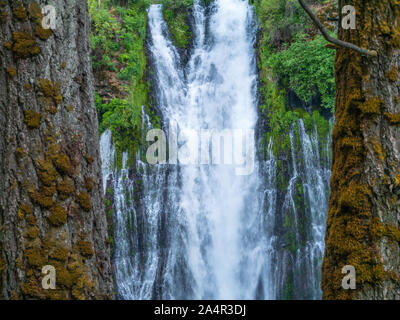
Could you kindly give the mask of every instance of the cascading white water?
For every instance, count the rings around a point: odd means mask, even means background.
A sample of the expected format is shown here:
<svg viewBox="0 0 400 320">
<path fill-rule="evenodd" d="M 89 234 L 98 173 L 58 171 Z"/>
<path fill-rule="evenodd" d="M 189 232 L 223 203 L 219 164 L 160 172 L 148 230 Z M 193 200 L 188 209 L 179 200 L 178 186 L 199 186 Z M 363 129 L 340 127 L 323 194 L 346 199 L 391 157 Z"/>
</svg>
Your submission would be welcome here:
<svg viewBox="0 0 400 320">
<path fill-rule="evenodd" d="M 165 120 L 175 120 L 178 124 L 180 133 L 190 129 L 213 129 L 217 130 L 230 129 L 254 129 L 256 120 L 256 70 L 253 46 L 254 36 L 253 18 L 251 9 L 245 1 L 235 0 L 217 0 L 214 5 L 214 14 L 210 17 L 208 38 L 205 37 L 205 22 L 204 9 L 197 1 L 194 7 L 195 29 L 195 46 L 186 71 L 187 81 L 183 80 L 178 55 L 167 37 L 166 26 L 163 20 L 160 5 L 151 6 L 149 12 L 149 22 L 152 44 L 151 49 L 155 62 L 162 112 Z M 258 279 L 256 274 L 263 259 L 262 255 L 256 255 L 260 261 L 250 261 L 245 257 L 256 254 L 250 251 L 255 250 L 261 237 L 248 237 L 246 233 L 253 227 L 247 221 L 255 222 L 259 212 L 256 188 L 258 181 L 256 172 L 248 176 L 236 176 L 234 166 L 222 165 L 199 166 L 193 165 L 180 165 L 181 184 L 179 208 L 179 224 L 186 233 L 184 240 L 189 271 L 194 280 L 193 285 L 194 298 L 249 298 L 254 294 Z"/>
<path fill-rule="evenodd" d="M 118 296 L 123 299 L 276 299 L 287 283 L 287 271 L 291 265 L 294 273 L 309 262 L 305 277 L 312 282 L 310 298 L 319 298 L 317 268 L 320 266 L 327 201 L 325 192 L 327 180 L 323 174 L 318 156 L 318 140 L 316 135 L 308 135 L 300 121 L 299 128 L 301 151 L 304 163 L 300 173 L 294 148 L 294 132 L 291 133 L 293 174 L 284 201 L 279 203 L 277 185 L 277 161 L 273 155 L 271 142 L 268 149 L 268 159 L 259 163 L 255 160 L 254 169 L 249 175 L 237 176 L 235 166 L 222 164 L 198 165 L 171 164 L 149 165 L 137 159 L 134 175 L 126 165 L 127 155 L 124 153 L 122 170 L 117 170 L 114 159 L 115 155 L 110 131 L 106 131 L 101 137 L 101 149 L 105 193 L 112 199 L 113 215 L 114 266 Z M 254 47 L 256 27 L 251 6 L 244 0 L 214 0 L 210 16 L 206 18 L 204 7 L 196 0 L 193 9 L 194 25 L 194 45 L 187 65 L 183 66 L 179 54 L 170 39 L 167 25 L 163 19 L 161 5 L 151 5 L 148 14 L 152 68 L 156 79 L 154 91 L 157 98 L 157 106 L 162 114 L 165 129 L 171 121 L 178 123 L 179 146 L 185 145 L 191 137 L 182 133 L 192 130 L 211 129 L 220 131 L 224 129 L 255 129 L 257 117 L 257 74 Z M 298 214 L 294 198 L 300 177 L 310 207 L 306 211 L 310 216 L 312 228 L 307 244 L 293 255 L 282 249 L 280 236 L 275 227 L 277 211 L 289 210 L 297 224 Z M 245 142 L 255 149 L 254 135 Z M 300 234 L 296 231 L 296 241 L 300 241 Z M 170 130 L 169 137 L 176 132 Z"/>
</svg>

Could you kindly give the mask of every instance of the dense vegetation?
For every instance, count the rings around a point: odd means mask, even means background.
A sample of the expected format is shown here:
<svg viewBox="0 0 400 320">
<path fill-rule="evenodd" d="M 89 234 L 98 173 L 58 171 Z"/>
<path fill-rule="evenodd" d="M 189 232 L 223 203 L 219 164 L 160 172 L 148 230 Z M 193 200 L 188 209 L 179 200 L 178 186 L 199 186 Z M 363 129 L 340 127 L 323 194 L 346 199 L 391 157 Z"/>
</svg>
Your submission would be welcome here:
<svg viewBox="0 0 400 320">
<path fill-rule="evenodd" d="M 149 71 L 145 49 L 147 18 L 147 9 L 152 1 L 146 0 L 115 1 L 109 0 L 101 1 L 99 6 L 98 0 L 88 0 L 90 14 L 92 21 L 92 32 L 91 41 L 93 53 L 93 67 L 95 71 L 103 73 L 98 78 L 111 78 L 116 88 L 111 95 L 100 92 L 96 93 L 96 105 L 98 110 L 100 127 L 100 133 L 109 128 L 112 133 L 117 153 L 117 162 L 120 168 L 123 151 L 128 151 L 131 164 L 142 141 L 142 107 L 149 116 L 154 127 L 160 127 L 160 121 L 153 110 L 150 96 Z M 163 0 L 163 13 L 174 41 L 178 47 L 183 48 L 190 44 L 192 35 L 189 29 L 188 18 L 190 13 L 189 7 L 193 4 L 193 0 L 177 1 Z"/>
<path fill-rule="evenodd" d="M 325 143 L 329 126 L 326 115 L 333 111 L 335 86 L 333 72 L 333 50 L 325 48 L 326 41 L 319 36 L 300 7 L 297 0 L 254 0 L 253 4 L 255 8 L 260 30 L 258 61 L 261 72 L 260 83 L 260 93 L 263 98 L 260 108 L 268 121 L 269 127 L 264 136 L 264 146 L 268 145 L 269 141 L 273 139 L 274 153 L 277 156 L 281 150 L 288 150 L 290 143 L 288 133 L 296 119 L 302 118 L 308 130 L 313 130 L 316 121 L 321 144 Z M 149 92 L 150 88 L 149 81 L 150 68 L 147 63 L 145 48 L 148 5 L 157 1 L 144 0 L 130 1 L 105 0 L 100 2 L 96 0 L 88 0 L 90 13 L 92 20 L 92 42 L 94 70 L 109 70 L 105 77 L 110 77 L 110 73 L 115 73 L 118 91 L 109 97 L 100 91 L 96 96 L 96 103 L 99 113 L 100 131 L 111 128 L 120 164 L 122 151 L 128 151 L 131 161 L 135 156 L 142 141 L 142 106 L 150 117 L 154 126 L 159 126 L 160 122 L 153 110 Z M 189 48 L 192 42 L 192 35 L 189 22 L 193 0 L 159 0 L 163 5 L 163 15 L 169 27 L 172 39 L 177 47 L 184 50 Z M 288 104 L 287 97 L 290 91 L 307 104 L 313 101 L 321 102 L 310 106 L 311 113 L 305 112 L 303 108 Z M 328 1 L 315 1 L 315 5 L 323 8 Z M 213 1 L 206 0 L 206 6 Z M 297 134 L 297 126 L 293 126 Z"/>
<path fill-rule="evenodd" d="M 264 143 L 266 147 L 272 138 L 274 155 L 279 156 L 281 152 L 290 150 L 289 131 L 293 128 L 298 139 L 298 127 L 292 125 L 297 119 L 302 118 L 308 132 L 314 129 L 314 122 L 316 123 L 321 145 L 325 145 L 330 123 L 321 114 L 328 114 L 333 111 L 335 95 L 335 90 L 333 61 L 334 51 L 325 47 L 326 41 L 316 32 L 305 13 L 296 0 L 256 0 L 254 3 L 258 19 L 261 36 L 258 45 L 259 49 L 258 62 L 260 72 L 260 89 L 263 101 L 260 107 L 262 113 L 268 118 L 269 128 L 264 135 Z M 297 106 L 288 104 L 287 98 L 289 90 L 293 92 L 313 110 L 312 115 Z M 332 1 L 315 1 L 315 5 L 321 6 Z M 315 105 L 309 104 L 316 100 L 321 102 Z"/>
</svg>

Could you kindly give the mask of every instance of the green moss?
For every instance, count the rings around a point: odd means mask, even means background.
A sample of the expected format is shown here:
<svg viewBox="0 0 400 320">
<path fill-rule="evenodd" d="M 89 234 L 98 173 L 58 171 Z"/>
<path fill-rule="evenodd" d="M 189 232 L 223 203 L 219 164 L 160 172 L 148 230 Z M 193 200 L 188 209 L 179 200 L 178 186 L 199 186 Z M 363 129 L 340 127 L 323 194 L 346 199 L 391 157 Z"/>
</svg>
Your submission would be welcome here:
<svg viewBox="0 0 400 320">
<path fill-rule="evenodd" d="M 26 152 L 20 147 L 17 147 L 15 153 L 16 157 L 19 159 L 21 159 L 25 157 L 26 156 Z"/>
<path fill-rule="evenodd" d="M 384 114 L 387 119 L 391 125 L 394 125 L 399 126 L 400 124 L 400 114 L 393 114 L 385 112 L 387 113 Z"/>
<path fill-rule="evenodd" d="M 42 11 L 40 6 L 37 2 L 31 1 L 29 7 L 29 14 L 32 19 L 39 25 L 41 25 L 43 17 Z"/>
<path fill-rule="evenodd" d="M 40 25 L 35 27 L 35 36 L 39 38 L 44 41 L 46 41 L 52 34 L 52 33 L 51 29 L 45 29 Z"/>
<path fill-rule="evenodd" d="M 70 252 L 68 248 L 58 246 L 54 248 L 53 248 L 52 252 L 49 255 L 50 258 L 60 261 L 65 262 L 63 261 L 67 261 L 70 254 Z"/>
<path fill-rule="evenodd" d="M 13 49 L 12 48 L 12 43 L 7 41 L 7 42 L 4 43 L 4 47 L 9 50 Z"/>
<path fill-rule="evenodd" d="M 61 94 L 61 86 L 60 82 L 56 82 L 54 83 L 51 81 L 47 79 L 40 79 L 38 84 L 39 88 L 40 91 L 47 100 L 48 101 L 50 101 L 49 105 L 50 107 L 53 103 L 56 105 L 60 104 L 62 102 L 63 98 Z"/>
<path fill-rule="evenodd" d="M 367 186 L 360 184 L 355 183 L 351 183 L 342 193 L 339 202 L 342 211 L 347 212 L 352 212 L 359 215 L 364 216 L 370 216 L 370 208 L 368 198 L 371 194 L 371 190 Z"/>
<path fill-rule="evenodd" d="M 284 290 L 284 295 L 283 299 L 286 300 L 291 300 L 293 296 L 293 280 L 291 276 L 289 276 L 286 280 Z"/>
<path fill-rule="evenodd" d="M 25 216 L 32 215 L 33 211 L 32 206 L 26 203 L 24 203 L 20 205 L 18 211 L 18 218 L 23 219 Z"/>
<path fill-rule="evenodd" d="M 82 240 L 78 240 L 76 244 L 77 249 L 78 249 L 82 256 L 87 257 L 92 257 L 94 254 L 93 248 L 91 243 L 87 241 Z"/>
<path fill-rule="evenodd" d="M 83 209 L 86 211 L 90 211 L 92 208 L 92 206 L 90 202 L 90 198 L 88 194 L 86 192 L 82 192 L 77 195 L 77 200 L 82 209 Z"/>
<path fill-rule="evenodd" d="M 38 192 L 33 192 L 31 195 L 32 200 L 41 207 L 45 209 L 47 209 L 51 208 L 54 204 L 54 202 L 53 197 L 44 195 L 40 193 L 40 191 Z"/>
<path fill-rule="evenodd" d="M 162 13 L 165 20 L 168 26 L 170 32 L 173 38 L 173 41 L 178 48 L 187 48 L 192 40 L 192 33 L 191 33 L 188 21 L 189 7 L 193 5 L 193 0 L 186 0 L 179 2 L 168 0 L 164 0 Z"/>
<path fill-rule="evenodd" d="M 41 49 L 39 45 L 37 44 L 35 40 L 29 33 L 23 32 L 14 32 L 13 35 L 13 41 L 14 41 L 12 49 L 14 54 L 17 58 L 28 58 L 34 56 L 35 56 L 41 53 Z"/>
<path fill-rule="evenodd" d="M 58 172 L 57 172 L 52 163 L 52 162 L 46 160 L 40 159 L 37 162 L 39 173 L 38 171 L 40 181 L 46 186 L 52 186 L 56 181 L 59 176 Z"/>
<path fill-rule="evenodd" d="M 386 76 L 390 81 L 395 82 L 398 80 L 398 71 L 397 67 L 394 66 L 393 68 L 386 73 Z"/>
<path fill-rule="evenodd" d="M 26 237 L 33 240 L 34 239 L 38 238 L 39 234 L 40 236 L 40 231 L 36 226 L 32 226 L 32 228 L 31 226 L 25 234 L 25 238 Z"/>
<path fill-rule="evenodd" d="M 67 213 L 65 209 L 62 206 L 58 205 L 54 205 L 50 210 L 50 214 L 48 218 L 51 224 L 58 227 L 65 224 L 67 221 Z"/>
<path fill-rule="evenodd" d="M 370 142 L 375 153 L 378 156 L 379 160 L 383 162 L 385 159 L 386 158 L 384 150 L 382 145 L 375 136 L 370 139 Z"/>
<path fill-rule="evenodd" d="M 25 218 L 26 222 L 30 225 L 36 225 L 37 223 L 35 216 L 33 214 L 29 214 L 25 216 Z"/>
<path fill-rule="evenodd" d="M 21 286 L 21 291 L 25 297 L 42 298 L 43 296 L 41 287 L 39 284 L 38 280 L 37 280 L 33 277 L 29 277 Z"/>
<path fill-rule="evenodd" d="M 13 16 L 17 19 L 21 21 L 25 21 L 27 17 L 27 12 L 24 7 L 23 7 L 21 2 L 19 2 L 17 7 L 13 10 Z"/>
<path fill-rule="evenodd" d="M 38 246 L 34 247 L 24 250 L 24 255 L 27 260 L 28 264 L 31 266 L 40 267 L 40 268 L 44 266 L 46 261 L 46 257 L 43 254 L 42 250 L 38 247 L 36 247 Z"/>
<path fill-rule="evenodd" d="M 13 67 L 8 67 L 6 71 L 7 71 L 7 72 L 11 78 L 15 77 L 15 76 L 17 73 L 16 69 Z"/>
<path fill-rule="evenodd" d="M 67 178 L 65 178 L 57 183 L 57 190 L 59 194 L 60 199 L 63 200 L 67 199 L 68 198 L 73 194 L 75 190 L 74 185 L 72 180 L 66 177 Z"/>
<path fill-rule="evenodd" d="M 39 113 L 31 110 L 25 110 L 24 113 L 24 121 L 26 125 L 27 125 L 29 129 L 36 129 L 40 127 L 40 121 L 41 117 Z"/>
<path fill-rule="evenodd" d="M 87 192 L 91 192 L 92 191 L 94 187 L 94 183 L 93 178 L 89 177 L 87 179 L 86 177 L 85 184 L 85 188 L 89 191 Z"/>
<path fill-rule="evenodd" d="M 39 80 L 39 89 L 43 94 L 44 96 L 49 97 L 53 97 L 54 95 L 54 90 L 52 81 L 51 81 L 47 79 L 43 79 Z"/>
<path fill-rule="evenodd" d="M 53 163 L 57 170 L 63 174 L 69 174 L 71 171 L 72 170 L 70 158 L 65 154 L 64 153 L 60 153 L 53 156 Z"/>
<path fill-rule="evenodd" d="M 382 99 L 377 97 L 375 97 L 369 99 L 363 103 L 359 105 L 359 108 L 363 115 L 377 115 L 381 114 L 382 110 L 381 112 L 384 103 Z"/>
</svg>

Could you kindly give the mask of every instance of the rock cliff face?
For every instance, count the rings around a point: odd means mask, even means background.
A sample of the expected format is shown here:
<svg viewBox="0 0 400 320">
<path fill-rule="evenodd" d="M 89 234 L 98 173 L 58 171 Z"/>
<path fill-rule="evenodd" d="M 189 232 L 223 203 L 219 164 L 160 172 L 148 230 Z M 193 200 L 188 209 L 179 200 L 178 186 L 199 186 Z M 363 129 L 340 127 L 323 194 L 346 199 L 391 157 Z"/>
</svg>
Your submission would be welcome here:
<svg viewBox="0 0 400 320">
<path fill-rule="evenodd" d="M 378 57 L 362 57 L 359 53 L 340 48 L 337 52 L 335 64 L 337 88 L 336 113 L 336 121 L 333 133 L 333 159 L 330 206 L 327 226 L 325 258 L 323 265 L 322 287 L 325 299 L 400 299 L 400 284 L 399 279 L 400 265 L 399 232 L 400 160 L 400 85 L 398 71 L 400 64 L 400 37 L 399 28 L 400 4 L 397 0 L 363 1 L 339 1 L 339 7 L 345 4 L 355 6 L 357 15 L 357 30 L 339 30 L 339 38 L 378 52 Z M 340 272 L 345 265 L 353 265 L 356 271 L 356 290 L 343 290 L 341 285 L 344 275 Z"/>
<path fill-rule="evenodd" d="M 2 0 L 0 6 L 0 297 L 4 299 L 43 299 L 47 298 L 68 299 L 103 299 L 112 297 L 112 280 L 106 217 L 102 189 L 97 121 L 94 97 L 92 69 L 90 56 L 89 23 L 86 0 L 55 1 L 56 17 L 56 29 L 42 29 L 41 7 L 45 2 Z M 45 264 L 56 268 L 56 290 L 42 290 L 42 268 Z"/>
</svg>

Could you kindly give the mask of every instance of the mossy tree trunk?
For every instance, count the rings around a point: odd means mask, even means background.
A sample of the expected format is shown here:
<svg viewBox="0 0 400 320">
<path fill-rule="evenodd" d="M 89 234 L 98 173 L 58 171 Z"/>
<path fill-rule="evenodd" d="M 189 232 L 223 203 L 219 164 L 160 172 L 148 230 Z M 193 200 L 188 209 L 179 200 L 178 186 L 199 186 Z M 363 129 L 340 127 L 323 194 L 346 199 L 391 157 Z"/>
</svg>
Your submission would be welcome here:
<svg viewBox="0 0 400 320">
<path fill-rule="evenodd" d="M 340 0 L 340 9 L 344 4 L 356 7 L 357 30 L 339 30 L 339 39 L 379 52 L 377 57 L 367 57 L 345 48 L 337 49 L 335 64 L 337 90 L 336 105 L 336 121 L 333 133 L 333 161 L 330 206 L 327 225 L 325 257 L 323 264 L 323 272 L 322 287 L 325 299 L 400 299 L 400 285 L 399 278 L 400 266 L 399 233 L 400 213 L 400 89 L 398 70 L 400 63 L 400 0 L 351 0 L 344 2 Z M 356 271 L 356 290 L 346 290 L 342 289 L 342 268 L 346 265 L 353 265 Z"/>
<path fill-rule="evenodd" d="M 28 1 L 0 0 L 0 299 L 88 299 L 112 297 L 112 278 L 102 184 L 96 111 L 94 101 L 93 79 L 90 55 L 89 22 L 86 0 L 52 1 L 56 9 L 56 27 L 53 31 L 42 28 L 41 8 L 48 1 Z M 43 276 L 42 267 L 46 265 L 54 266 L 56 270 L 56 290 L 44 290 L 41 284 Z"/>
</svg>

